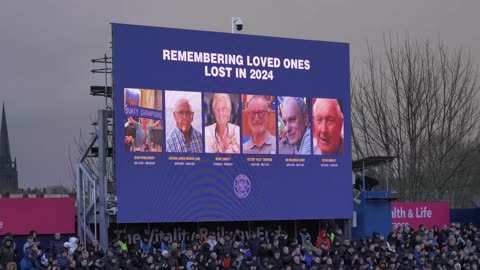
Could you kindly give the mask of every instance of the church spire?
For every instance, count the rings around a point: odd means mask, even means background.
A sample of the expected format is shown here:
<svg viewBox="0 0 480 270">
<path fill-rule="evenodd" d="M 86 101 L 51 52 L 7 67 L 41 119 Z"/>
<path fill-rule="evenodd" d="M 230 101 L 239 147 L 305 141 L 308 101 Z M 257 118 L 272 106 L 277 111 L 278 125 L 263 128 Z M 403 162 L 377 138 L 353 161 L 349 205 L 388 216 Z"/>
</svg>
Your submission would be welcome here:
<svg viewBox="0 0 480 270">
<path fill-rule="evenodd" d="M 3 102 L 2 112 L 2 116 L 0 132 L 0 168 L 11 168 L 12 164 L 8 134 L 6 118 L 5 109 L 5 105 Z"/>
</svg>

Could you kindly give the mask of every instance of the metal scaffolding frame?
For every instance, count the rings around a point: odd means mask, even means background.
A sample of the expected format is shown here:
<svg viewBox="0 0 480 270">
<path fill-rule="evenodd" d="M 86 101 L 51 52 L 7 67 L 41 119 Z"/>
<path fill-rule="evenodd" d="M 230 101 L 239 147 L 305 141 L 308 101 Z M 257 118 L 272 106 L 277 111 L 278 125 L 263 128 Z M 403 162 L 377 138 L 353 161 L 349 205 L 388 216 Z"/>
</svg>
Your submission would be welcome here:
<svg viewBox="0 0 480 270">
<path fill-rule="evenodd" d="M 91 124 L 95 126 L 95 131 L 83 150 L 76 164 L 77 196 L 76 207 L 77 205 L 77 231 L 81 242 L 86 243 L 87 240 L 98 240 L 102 248 L 106 249 L 108 246 L 108 229 L 110 222 L 114 221 L 114 217 L 117 211 L 116 204 L 116 195 L 108 191 L 108 183 L 115 179 L 109 179 L 107 159 L 112 157 L 113 152 L 111 147 L 108 142 L 113 141 L 112 135 L 114 131 L 111 129 L 113 121 L 112 100 L 112 88 L 108 84 L 108 77 L 111 71 L 112 58 L 105 55 L 103 58 L 93 59 L 91 63 L 102 63 L 104 67 L 90 71 L 95 74 L 99 73 L 105 75 L 105 86 L 91 86 L 90 90 L 90 94 L 94 96 L 103 96 L 105 99 L 105 108 L 97 111 L 98 121 Z M 86 163 L 87 158 L 95 158 L 97 162 L 95 167 L 89 167 Z"/>
</svg>

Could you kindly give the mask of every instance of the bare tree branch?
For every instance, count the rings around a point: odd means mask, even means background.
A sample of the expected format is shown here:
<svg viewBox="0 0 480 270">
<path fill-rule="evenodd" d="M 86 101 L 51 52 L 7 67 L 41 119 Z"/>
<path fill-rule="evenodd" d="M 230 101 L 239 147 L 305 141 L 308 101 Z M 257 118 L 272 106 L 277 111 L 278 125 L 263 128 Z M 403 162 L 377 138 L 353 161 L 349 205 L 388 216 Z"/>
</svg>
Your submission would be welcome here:
<svg viewBox="0 0 480 270">
<path fill-rule="evenodd" d="M 352 79 L 352 136 L 353 152 L 357 159 L 371 155 L 386 155 L 399 157 L 387 171 L 394 187 L 406 201 L 440 200 L 450 198 L 468 200 L 462 193 L 472 185 L 474 177 L 478 177 L 478 172 L 472 164 L 480 162 L 478 151 L 480 147 L 479 125 L 477 120 L 480 116 L 479 89 L 477 82 L 479 72 L 473 66 L 470 56 L 464 54 L 462 50 L 451 50 L 440 40 L 435 44 L 427 40 L 412 40 L 407 34 L 403 40 L 390 34 L 384 37 L 384 47 L 381 55 L 377 56 L 368 44 L 368 55 Z M 464 185 L 465 189 L 451 187 Z"/>
</svg>

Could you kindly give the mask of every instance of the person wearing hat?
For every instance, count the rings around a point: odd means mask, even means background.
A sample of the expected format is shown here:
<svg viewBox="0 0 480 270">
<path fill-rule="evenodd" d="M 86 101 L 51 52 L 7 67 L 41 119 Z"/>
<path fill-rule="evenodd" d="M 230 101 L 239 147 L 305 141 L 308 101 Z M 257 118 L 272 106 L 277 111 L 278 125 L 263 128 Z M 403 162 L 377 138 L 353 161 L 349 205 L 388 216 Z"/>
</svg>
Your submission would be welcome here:
<svg viewBox="0 0 480 270">
<path fill-rule="evenodd" d="M 14 262 L 15 258 L 15 250 L 13 244 L 13 239 L 9 236 L 5 236 L 1 247 L 0 248 L 0 266 L 2 269 L 6 269 L 7 264 L 10 262 Z"/>
<path fill-rule="evenodd" d="M 299 234 L 299 239 L 298 239 L 301 244 L 303 244 L 307 238 L 310 238 L 311 240 L 311 236 L 308 232 L 306 227 L 303 227 Z"/>
<path fill-rule="evenodd" d="M 331 241 L 327 234 L 326 230 L 321 230 L 319 235 L 316 241 L 316 245 L 315 246 L 316 248 L 320 248 L 322 243 L 325 244 L 326 247 L 330 249 L 332 246 Z"/>
<path fill-rule="evenodd" d="M 155 269 L 164 270 L 165 270 L 169 269 L 168 258 L 168 251 L 164 250 L 157 256 L 156 257 L 155 265 Z"/>
<path fill-rule="evenodd" d="M 124 250 L 122 250 L 118 258 L 119 266 L 120 269 L 126 269 L 130 267 L 130 259 L 128 255 L 128 252 Z"/>
<path fill-rule="evenodd" d="M 40 259 L 40 263 L 37 267 L 36 269 L 39 270 L 47 270 L 49 266 L 49 262 L 45 255 L 43 255 Z"/>
<path fill-rule="evenodd" d="M 307 236 L 304 240 L 302 244 L 302 248 L 307 254 L 310 251 L 314 252 L 316 248 L 315 247 L 311 241 L 311 237 L 309 236 Z"/>
</svg>

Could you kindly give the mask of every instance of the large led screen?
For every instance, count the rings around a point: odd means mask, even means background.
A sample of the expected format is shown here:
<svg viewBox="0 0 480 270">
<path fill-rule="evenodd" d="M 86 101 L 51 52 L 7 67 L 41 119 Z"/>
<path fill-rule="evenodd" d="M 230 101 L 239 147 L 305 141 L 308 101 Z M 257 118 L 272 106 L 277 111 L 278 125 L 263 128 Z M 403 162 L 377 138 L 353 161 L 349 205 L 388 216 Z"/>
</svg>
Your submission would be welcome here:
<svg viewBox="0 0 480 270">
<path fill-rule="evenodd" d="M 118 202 L 117 222 L 123 223 L 156 222 L 229 221 L 350 218 L 352 214 L 349 73 L 349 45 L 344 43 L 315 41 L 118 24 L 113 24 L 113 68 L 115 135 L 115 166 Z"/>
</svg>

